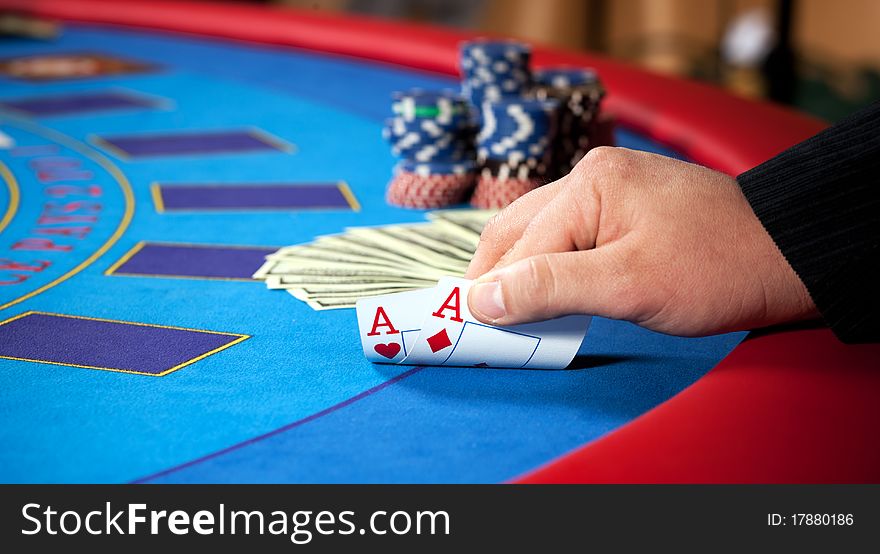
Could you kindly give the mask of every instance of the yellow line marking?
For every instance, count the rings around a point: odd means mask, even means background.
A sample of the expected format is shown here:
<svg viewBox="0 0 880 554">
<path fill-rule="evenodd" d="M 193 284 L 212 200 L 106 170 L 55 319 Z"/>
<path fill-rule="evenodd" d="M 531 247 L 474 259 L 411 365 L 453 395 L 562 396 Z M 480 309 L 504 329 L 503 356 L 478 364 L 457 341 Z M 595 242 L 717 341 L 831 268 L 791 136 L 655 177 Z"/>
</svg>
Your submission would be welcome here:
<svg viewBox="0 0 880 554">
<path fill-rule="evenodd" d="M 161 214 L 165 212 L 164 201 L 162 195 L 161 186 L 157 183 L 153 182 L 155 183 L 151 183 L 150 188 L 151 194 L 156 212 Z"/>
<path fill-rule="evenodd" d="M 128 154 L 128 153 L 118 148 L 101 137 L 90 133 L 86 138 L 88 142 L 98 148 L 102 148 L 121 160 L 127 162 L 132 161 Z"/>
<path fill-rule="evenodd" d="M 244 334 L 214 331 L 156 324 L 151 324 L 82 316 L 78 316 L 38 311 L 28 311 L 0 322 L 0 326 L 30 315 L 46 315 L 56 317 L 123 324 L 128 325 L 186 331 L 209 334 L 213 334 L 236 337 L 236 339 L 200 355 L 157 373 L 152 373 L 116 368 L 67 363 L 46 360 L 0 355 L 0 359 L 6 359 L 80 368 L 100 370 L 156 377 L 161 377 L 201 360 L 252 337 Z"/>
<path fill-rule="evenodd" d="M 200 276 L 167 274 L 148 274 L 128 272 L 121 272 L 117 273 L 118 269 L 128 261 L 146 245 L 173 246 L 182 246 L 194 248 L 215 249 L 221 248 L 226 249 L 278 249 L 282 247 L 274 246 L 221 245 L 213 244 L 177 243 L 150 241 L 140 241 L 108 268 L 103 274 L 107 276 L 140 277 L 165 278 L 178 279 L 223 281 L 242 282 L 256 282 L 260 280 L 249 278 L 243 278 Z"/>
<path fill-rule="evenodd" d="M 202 209 L 194 208 L 165 210 L 164 214 L 183 214 L 214 213 L 218 214 L 227 213 L 288 213 L 307 212 L 311 213 L 349 211 L 355 211 L 345 207 L 338 208 L 324 207 L 283 208 L 276 208 L 269 207 L 265 208 L 208 208 Z"/>
<path fill-rule="evenodd" d="M 0 322 L 0 326 L 16 320 L 28 315 L 45 315 L 64 318 L 124 324 L 138 326 L 151 327 L 174 330 L 180 330 L 211 334 L 249 337 L 249 335 L 245 335 L 238 333 L 225 332 L 166 325 L 162 324 L 155 324 L 103 318 L 65 314 L 35 310 L 30 310 Z"/>
<path fill-rule="evenodd" d="M 237 335 L 238 338 L 226 344 L 180 364 L 162 372 L 155 376 L 160 377 L 204 359 L 212 355 L 250 338 L 252 338 L 248 335 Z"/>
<path fill-rule="evenodd" d="M 148 108 L 164 111 L 173 111 L 176 107 L 176 103 L 171 99 L 150 93 L 147 93 L 137 90 L 119 86 L 113 86 L 104 90 L 135 100 L 143 100 L 151 104 L 147 106 L 128 106 L 117 108 L 104 109 L 104 111 L 127 110 L 134 110 Z M 103 92 L 99 90 L 98 93 Z"/>
<path fill-rule="evenodd" d="M 159 278 L 178 279 L 204 281 L 204 280 L 213 281 L 244 282 L 260 282 L 261 280 L 250 278 L 215 277 L 209 276 L 193 276 L 185 275 L 163 274 L 148 274 L 138 273 L 118 272 L 120 273 L 106 274 L 115 277 L 142 277 Z"/>
<path fill-rule="evenodd" d="M 249 127 L 248 131 L 252 136 L 277 149 L 283 152 L 291 154 L 296 152 L 296 145 L 269 133 L 266 131 L 257 127 Z"/>
<path fill-rule="evenodd" d="M 116 270 L 122 265 L 126 262 L 138 252 L 146 245 L 146 241 L 139 241 L 135 246 L 126 253 L 116 262 L 109 267 L 104 273 L 104 275 L 113 275 Z"/>
<path fill-rule="evenodd" d="M 0 175 L 8 188 L 9 194 L 9 203 L 3 216 L 0 220 L 0 234 L 8 226 L 16 213 L 19 205 L 20 196 L 18 184 L 15 177 L 6 165 L 0 162 Z"/>
<path fill-rule="evenodd" d="M 101 370 L 113 372 L 157 377 L 166 375 L 164 373 L 160 374 L 156 374 L 131 370 L 127 370 L 79 364 L 55 362 L 47 360 L 17 357 L 0 355 L 0 359 L 5 359 L 18 361 L 42 363 L 61 366 L 97 370 Z"/>
<path fill-rule="evenodd" d="M 246 149 L 212 150 L 208 152 L 191 152 L 187 151 L 175 152 L 167 152 L 137 156 L 133 156 L 128 152 L 116 146 L 103 137 L 90 133 L 87 137 L 88 142 L 108 152 L 123 161 L 129 162 L 149 158 L 172 157 L 199 157 L 220 155 L 251 154 L 260 151 L 255 149 Z M 287 142 L 256 127 L 249 127 L 243 131 L 259 140 L 267 146 L 283 153 L 292 154 L 296 152 L 296 146 L 292 143 Z M 176 130 L 176 131 L 144 133 L 137 135 L 144 137 L 151 135 L 162 136 L 166 134 L 180 136 L 188 134 L 197 134 L 210 133 L 212 130 Z"/>
<path fill-rule="evenodd" d="M 40 117 L 40 114 L 34 114 L 7 104 L 5 102 L 25 100 L 39 100 L 70 96 L 83 96 L 91 94 L 112 93 L 136 102 L 142 101 L 146 104 L 90 108 L 81 111 L 65 112 L 50 115 L 54 117 L 82 117 L 97 113 L 110 113 L 153 109 L 163 111 L 171 111 L 177 107 L 173 100 L 163 97 L 117 86 L 113 86 L 103 89 L 98 89 L 90 91 L 53 93 L 48 94 L 26 95 L 19 97 L 3 99 L 0 103 L 0 110 L 8 112 L 22 118 L 29 118 Z"/>
<path fill-rule="evenodd" d="M 312 206 L 294 207 L 290 206 L 244 207 L 209 207 L 203 208 L 191 207 L 179 209 L 169 209 L 164 205 L 163 188 L 171 189 L 180 186 L 184 186 L 196 188 L 210 188 L 258 186 L 263 187 L 295 187 L 313 185 L 330 185 L 330 183 L 217 183 L 194 184 L 184 183 L 175 184 L 162 183 L 151 183 L 151 194 L 157 213 L 172 213 L 179 214 L 212 212 L 213 213 L 284 212 L 316 212 L 323 211 L 332 212 L 344 210 L 346 208 L 329 206 Z M 347 183 L 343 181 L 334 183 L 348 204 L 350 211 L 357 212 L 361 211 L 361 206 Z"/>
<path fill-rule="evenodd" d="M 184 246 L 198 248 L 214 249 L 218 248 L 229 249 L 273 249 L 277 250 L 284 246 L 248 245 L 235 245 L 208 243 L 173 242 L 161 241 L 141 241 L 151 245 L 170 246 Z"/>
<path fill-rule="evenodd" d="M 358 212 L 361 210 L 361 206 L 347 183 L 341 180 L 337 185 L 341 193 L 349 204 L 353 212 Z"/>
<path fill-rule="evenodd" d="M 124 174 L 105 156 L 79 141 L 52 129 L 46 128 L 26 120 L 15 120 L 11 118 L 7 118 L 20 128 L 61 144 L 91 159 L 102 167 L 115 179 L 123 194 L 125 207 L 123 215 L 113 234 L 95 251 L 87 258 L 66 273 L 52 281 L 18 298 L 0 305 L 1 311 L 44 292 L 74 276 L 92 264 L 112 247 L 126 231 L 133 217 L 135 206 L 135 201 L 131 185 Z"/>
</svg>

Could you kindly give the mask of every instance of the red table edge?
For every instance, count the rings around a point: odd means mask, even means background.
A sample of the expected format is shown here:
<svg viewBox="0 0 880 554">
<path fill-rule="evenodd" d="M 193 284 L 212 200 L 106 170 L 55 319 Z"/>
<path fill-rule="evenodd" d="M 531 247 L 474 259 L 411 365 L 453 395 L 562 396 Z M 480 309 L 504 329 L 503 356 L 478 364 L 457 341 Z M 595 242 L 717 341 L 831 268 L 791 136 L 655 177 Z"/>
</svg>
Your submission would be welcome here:
<svg viewBox="0 0 880 554">
<path fill-rule="evenodd" d="M 880 359 L 880 346 L 843 346 L 825 329 L 772 334 L 746 341 L 702 379 L 675 397 L 614 432 L 519 478 L 516 482 L 646 482 L 880 482 L 880 447 L 875 439 L 880 417 L 874 402 L 880 379 L 876 360 Z M 457 75 L 457 45 L 477 34 L 364 18 L 343 17 L 243 5 L 145 0 L 0 0 L 0 7 L 63 20 L 144 28 L 287 46 L 395 64 L 448 75 Z M 596 56 L 537 47 L 534 52 L 535 65 L 594 66 L 609 90 L 606 107 L 623 124 L 669 146 L 697 162 L 731 174 L 742 172 L 822 129 L 822 122 L 775 105 L 737 98 L 711 86 L 660 76 Z"/>
<path fill-rule="evenodd" d="M 0 7 L 66 20 L 139 27 L 289 46 L 401 65 L 449 75 L 458 75 L 457 48 L 461 41 L 478 36 L 471 33 L 418 25 L 407 25 L 376 19 L 347 17 L 245 5 L 141 0 L 0 0 Z M 534 51 L 534 65 L 594 66 L 609 89 L 606 106 L 621 123 L 669 146 L 699 163 L 733 174 L 739 173 L 767 159 L 785 148 L 814 134 L 824 126 L 820 121 L 774 105 L 734 97 L 715 87 L 658 75 L 597 56 L 538 47 Z"/>
</svg>

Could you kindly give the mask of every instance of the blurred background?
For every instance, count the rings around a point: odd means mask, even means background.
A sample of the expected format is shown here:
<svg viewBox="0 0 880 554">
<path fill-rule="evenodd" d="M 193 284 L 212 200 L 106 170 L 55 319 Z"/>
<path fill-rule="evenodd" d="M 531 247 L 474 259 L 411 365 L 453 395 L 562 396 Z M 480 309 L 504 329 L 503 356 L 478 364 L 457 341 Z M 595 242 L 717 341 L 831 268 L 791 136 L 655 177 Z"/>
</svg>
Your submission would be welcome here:
<svg viewBox="0 0 880 554">
<path fill-rule="evenodd" d="M 596 52 L 668 74 L 689 77 L 718 84 L 739 95 L 773 100 L 833 121 L 880 97 L 880 0 L 251 0 L 251 2 L 330 12 L 344 12 L 434 24 L 495 33 L 561 47 Z"/>
</svg>

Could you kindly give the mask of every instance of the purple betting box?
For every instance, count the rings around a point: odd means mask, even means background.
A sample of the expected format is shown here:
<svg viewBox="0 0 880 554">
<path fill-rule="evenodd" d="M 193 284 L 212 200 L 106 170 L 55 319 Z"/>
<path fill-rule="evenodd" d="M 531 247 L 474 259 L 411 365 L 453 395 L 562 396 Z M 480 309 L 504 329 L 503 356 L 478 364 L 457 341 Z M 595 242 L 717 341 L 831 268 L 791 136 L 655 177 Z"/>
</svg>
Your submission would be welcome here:
<svg viewBox="0 0 880 554">
<path fill-rule="evenodd" d="M 110 150 L 128 158 L 138 158 L 155 156 L 225 154 L 267 150 L 282 151 L 286 149 L 285 145 L 253 130 L 230 130 L 228 131 L 216 131 L 194 132 L 184 131 L 171 133 L 101 137 L 97 139 L 98 144 L 107 146 Z"/>
<path fill-rule="evenodd" d="M 219 185 L 200 184 L 186 185 L 155 185 L 158 189 L 154 193 L 159 211 L 175 211 L 204 210 L 216 211 L 233 210 L 266 210 L 357 209 L 357 205 L 344 183 L 303 183 L 301 184 L 279 184 L 263 185 L 253 184 Z"/>
<path fill-rule="evenodd" d="M 12 109 L 35 117 L 46 116 L 52 116 L 137 108 L 154 108 L 159 105 L 157 101 L 120 92 L 109 91 L 96 93 L 81 93 L 25 98 L 10 100 L 0 100 L 0 107 Z"/>
<path fill-rule="evenodd" d="M 274 253 L 278 248 L 239 247 L 233 246 L 141 243 L 109 270 L 107 274 L 167 277 L 184 277 L 218 279 L 249 279 L 265 261 L 265 256 Z"/>
<path fill-rule="evenodd" d="M 0 357 L 12 359 L 158 376 L 164 375 L 248 338 L 247 335 L 204 331 L 36 312 L 28 312 L 0 324 Z"/>
</svg>

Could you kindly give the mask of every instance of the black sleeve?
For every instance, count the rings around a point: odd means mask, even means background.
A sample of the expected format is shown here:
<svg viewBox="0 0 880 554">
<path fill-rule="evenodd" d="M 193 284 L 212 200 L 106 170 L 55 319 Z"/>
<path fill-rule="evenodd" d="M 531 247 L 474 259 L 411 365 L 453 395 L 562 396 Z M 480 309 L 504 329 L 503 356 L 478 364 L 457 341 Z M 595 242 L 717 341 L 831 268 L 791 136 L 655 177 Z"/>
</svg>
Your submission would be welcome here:
<svg viewBox="0 0 880 554">
<path fill-rule="evenodd" d="M 827 323 L 843 342 L 880 342 L 880 101 L 861 111 L 741 175 L 737 179 L 749 203 L 781 251 L 807 288 Z"/>
</svg>

